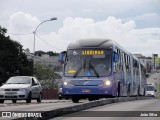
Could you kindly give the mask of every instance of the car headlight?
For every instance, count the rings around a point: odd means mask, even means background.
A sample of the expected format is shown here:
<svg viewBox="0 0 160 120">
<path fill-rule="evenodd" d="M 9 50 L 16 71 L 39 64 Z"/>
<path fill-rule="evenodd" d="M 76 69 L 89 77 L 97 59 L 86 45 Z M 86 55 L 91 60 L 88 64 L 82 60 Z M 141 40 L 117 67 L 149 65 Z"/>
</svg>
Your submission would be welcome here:
<svg viewBox="0 0 160 120">
<path fill-rule="evenodd" d="M 109 86 L 110 84 L 111 86 L 111 82 L 108 80 L 106 80 L 105 83 L 105 85 Z"/>
<path fill-rule="evenodd" d="M 5 90 L 2 88 L 0 88 L 0 92 L 3 91 Z"/>
<path fill-rule="evenodd" d="M 19 91 L 23 92 L 27 92 L 27 88 L 23 88 L 19 89 Z"/>
</svg>

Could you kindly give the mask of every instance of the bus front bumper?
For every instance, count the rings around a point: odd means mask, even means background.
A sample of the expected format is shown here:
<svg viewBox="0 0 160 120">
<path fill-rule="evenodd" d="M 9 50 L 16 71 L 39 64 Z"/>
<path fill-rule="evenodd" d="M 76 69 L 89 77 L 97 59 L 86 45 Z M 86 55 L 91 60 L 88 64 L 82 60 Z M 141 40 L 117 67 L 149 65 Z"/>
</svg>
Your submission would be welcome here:
<svg viewBox="0 0 160 120">
<path fill-rule="evenodd" d="M 94 87 L 96 86 L 90 87 L 92 86 L 86 87 L 88 86 L 79 87 L 76 86 L 72 87 L 64 87 L 63 90 L 62 94 L 65 96 L 72 95 L 70 96 L 75 95 L 102 95 L 107 96 L 108 95 L 112 95 L 112 87 L 104 87 L 100 86 L 96 87 L 98 86 Z"/>
</svg>

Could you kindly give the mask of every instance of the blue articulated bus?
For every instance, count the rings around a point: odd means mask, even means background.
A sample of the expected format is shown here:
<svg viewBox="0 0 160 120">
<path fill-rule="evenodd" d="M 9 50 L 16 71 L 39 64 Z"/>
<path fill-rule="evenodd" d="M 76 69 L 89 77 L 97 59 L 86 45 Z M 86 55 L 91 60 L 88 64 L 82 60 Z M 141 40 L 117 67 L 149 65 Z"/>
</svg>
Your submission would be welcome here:
<svg viewBox="0 0 160 120">
<path fill-rule="evenodd" d="M 128 52 L 115 42 L 111 40 L 107 39 L 87 39 L 83 40 L 79 40 L 75 42 L 70 43 L 66 51 L 61 52 L 59 56 L 59 60 L 63 65 L 62 88 L 62 97 L 70 97 L 74 103 L 79 102 L 80 99 L 84 99 L 88 98 L 89 101 L 96 100 L 100 98 L 117 97 L 124 96 L 145 95 L 145 86 L 146 82 L 145 75 L 145 68 L 143 64 L 139 61 L 137 57 Z"/>
</svg>

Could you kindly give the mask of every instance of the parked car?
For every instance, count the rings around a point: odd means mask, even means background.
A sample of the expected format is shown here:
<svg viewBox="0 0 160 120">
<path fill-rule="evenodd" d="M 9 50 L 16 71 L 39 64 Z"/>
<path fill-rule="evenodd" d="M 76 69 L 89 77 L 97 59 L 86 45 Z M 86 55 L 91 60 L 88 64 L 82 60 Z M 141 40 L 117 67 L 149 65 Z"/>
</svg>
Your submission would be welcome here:
<svg viewBox="0 0 160 120">
<path fill-rule="evenodd" d="M 14 76 L 16 77 L 12 77 L 7 80 L 5 84 L 3 84 L 0 88 L 0 103 L 4 103 L 5 100 L 12 100 L 13 103 L 16 103 L 18 99 L 19 100 L 26 100 L 27 103 L 31 103 L 32 98 L 37 100 L 37 102 L 41 102 L 42 94 L 42 89 L 41 85 L 38 80 L 34 77 L 30 76 Z"/>
<path fill-rule="evenodd" d="M 156 88 L 154 84 L 147 84 L 146 86 L 146 90 L 145 94 L 146 92 L 145 96 L 149 96 L 156 97 Z"/>
</svg>

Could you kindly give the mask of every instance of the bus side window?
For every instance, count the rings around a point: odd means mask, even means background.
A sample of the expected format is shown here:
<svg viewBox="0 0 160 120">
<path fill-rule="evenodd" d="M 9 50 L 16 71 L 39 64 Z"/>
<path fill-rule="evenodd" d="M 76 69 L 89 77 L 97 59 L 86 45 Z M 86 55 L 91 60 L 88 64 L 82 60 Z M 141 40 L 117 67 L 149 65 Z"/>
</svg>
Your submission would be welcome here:
<svg viewBox="0 0 160 120">
<path fill-rule="evenodd" d="M 120 53 L 120 70 L 123 71 L 123 54 L 121 50 Z"/>
<path fill-rule="evenodd" d="M 120 51 L 121 50 L 117 49 L 118 61 L 116 62 L 114 62 L 114 72 L 117 72 L 121 70 L 121 56 Z"/>
</svg>

